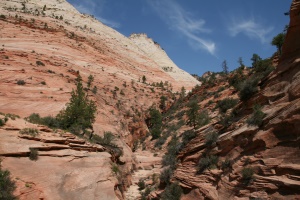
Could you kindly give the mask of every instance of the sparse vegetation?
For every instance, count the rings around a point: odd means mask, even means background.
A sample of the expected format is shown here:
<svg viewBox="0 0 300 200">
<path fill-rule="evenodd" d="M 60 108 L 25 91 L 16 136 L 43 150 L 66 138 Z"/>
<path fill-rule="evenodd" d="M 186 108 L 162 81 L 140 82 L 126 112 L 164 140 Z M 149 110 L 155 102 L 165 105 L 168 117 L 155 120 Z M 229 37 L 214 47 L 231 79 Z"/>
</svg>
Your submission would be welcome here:
<svg viewBox="0 0 300 200">
<path fill-rule="evenodd" d="M 139 189 L 140 190 L 141 190 L 145 189 L 146 185 L 144 180 L 143 179 L 139 179 L 138 185 Z"/>
<path fill-rule="evenodd" d="M 178 183 L 172 183 L 172 184 L 167 186 L 165 189 L 165 190 L 162 195 L 161 200 L 180 200 L 181 196 L 183 192 L 181 187 L 180 187 Z"/>
<path fill-rule="evenodd" d="M 150 117 L 149 126 L 152 137 L 152 139 L 156 139 L 160 137 L 161 133 L 162 121 L 162 117 L 160 112 L 154 108 L 153 108 L 151 109 L 150 110 Z"/>
<path fill-rule="evenodd" d="M 25 134 L 30 135 L 34 137 L 36 137 L 39 133 L 40 132 L 36 129 L 32 128 L 24 128 L 20 130 L 19 133 L 21 134 Z"/>
<path fill-rule="evenodd" d="M 187 124 L 192 125 L 194 128 L 195 129 L 197 124 L 197 120 L 199 108 L 199 106 L 197 102 L 198 101 L 193 101 L 188 104 L 189 111 L 188 109 L 187 114 L 189 120 L 188 120 Z"/>
<path fill-rule="evenodd" d="M 19 85 L 25 85 L 27 83 L 23 80 L 18 80 L 17 83 Z"/>
<path fill-rule="evenodd" d="M 168 167 L 168 168 L 163 169 L 160 175 L 160 180 L 161 184 L 165 184 L 166 185 L 170 183 L 170 179 L 172 175 L 173 171 L 172 169 Z"/>
<path fill-rule="evenodd" d="M 39 61 L 36 61 L 36 65 L 41 66 L 45 66 L 45 64 L 41 61 L 37 60 Z"/>
<path fill-rule="evenodd" d="M 218 133 L 214 131 L 210 132 L 208 132 L 205 137 L 205 144 L 210 147 L 211 146 L 213 146 L 216 142 L 218 138 Z"/>
<path fill-rule="evenodd" d="M 237 99 L 229 98 L 225 98 L 225 99 L 218 101 L 217 105 L 215 106 L 219 108 L 220 112 L 225 113 L 226 113 L 227 110 L 232 108 L 236 105 L 238 101 Z"/>
<path fill-rule="evenodd" d="M 106 145 L 114 146 L 116 145 L 112 142 L 115 140 L 115 136 L 110 132 L 104 132 L 104 133 L 103 137 L 96 135 L 94 135 L 93 140 L 99 143 L 99 144 Z"/>
<path fill-rule="evenodd" d="M 198 165 L 198 172 L 202 172 L 206 169 L 211 169 L 215 167 L 216 167 L 216 166 L 218 162 L 218 157 L 214 155 L 208 155 L 203 157 L 199 160 Z"/>
<path fill-rule="evenodd" d="M 267 115 L 263 112 L 262 113 L 261 106 L 259 105 L 255 105 L 253 108 L 253 113 L 250 118 L 247 119 L 247 123 L 250 125 L 259 126 L 261 126 L 263 122 L 263 118 Z"/>
<path fill-rule="evenodd" d="M 29 159 L 34 161 L 38 160 L 38 150 L 34 148 L 30 148 L 30 150 Z"/>
<path fill-rule="evenodd" d="M 247 185 L 253 180 L 254 170 L 251 168 L 243 168 L 241 172 L 242 176 L 242 179 L 245 185 Z"/>
<path fill-rule="evenodd" d="M 248 79 L 241 83 L 239 87 L 239 94 L 240 100 L 245 101 L 249 100 L 258 90 L 257 87 L 258 80 L 255 78 L 250 78 L 252 79 Z"/>
</svg>

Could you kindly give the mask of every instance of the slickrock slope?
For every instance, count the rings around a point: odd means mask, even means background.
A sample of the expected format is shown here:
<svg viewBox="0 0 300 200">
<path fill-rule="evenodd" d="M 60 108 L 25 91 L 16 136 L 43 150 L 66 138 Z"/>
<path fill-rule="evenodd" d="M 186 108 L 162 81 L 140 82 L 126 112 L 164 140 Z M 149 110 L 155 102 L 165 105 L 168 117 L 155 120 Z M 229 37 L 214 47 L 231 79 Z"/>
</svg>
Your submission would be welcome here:
<svg viewBox="0 0 300 200">
<path fill-rule="evenodd" d="M 122 148 L 124 153 L 120 160 L 124 174 L 129 175 L 119 182 L 126 188 L 130 183 L 130 173 L 135 162 L 131 149 L 135 140 L 147 133 L 148 129 L 145 123 L 146 111 L 154 104 L 158 105 L 162 95 L 168 97 L 167 106 L 173 102 L 171 91 L 179 91 L 182 86 L 189 90 L 198 83 L 191 75 L 189 81 L 186 74 L 179 70 L 171 75 L 163 70 L 161 66 L 151 57 L 149 52 L 141 48 L 128 38 L 98 21 L 91 16 L 80 13 L 64 0 L 0 0 L 0 112 L 17 114 L 23 118 L 33 113 L 38 113 L 42 116 L 54 116 L 63 108 L 70 98 L 70 93 L 75 86 L 75 80 L 79 74 L 82 76 L 85 88 L 89 75 L 94 75 L 92 86 L 97 88 L 96 92 L 88 91 L 89 97 L 97 103 L 97 114 L 94 126 L 95 134 L 103 135 L 104 131 L 110 131 L 117 136 L 117 145 Z M 3 160 L 3 167 L 12 168 L 12 176 L 24 173 L 27 177 L 34 176 L 24 167 L 29 163 L 28 158 L 20 159 L 11 157 L 7 154 L 2 155 L 10 157 Z M 104 199 L 123 198 L 120 194 L 114 192 L 114 197 L 109 196 L 114 190 L 115 183 L 112 179 L 111 184 L 99 183 L 108 187 L 101 192 Z M 68 163 L 68 159 L 61 157 L 49 158 L 43 157 L 37 163 L 42 163 L 37 170 L 42 171 L 48 161 L 54 163 Z M 44 191 L 44 188 L 51 188 L 52 193 L 56 192 L 55 187 L 62 183 L 59 178 L 50 182 L 45 182 L 40 186 L 41 194 L 49 195 L 49 191 Z M 66 190 L 72 190 L 73 186 L 66 184 L 55 199 L 63 198 L 64 194 L 74 195 L 67 198 L 74 199 L 77 193 L 67 193 Z M 108 153 L 103 153 L 103 157 L 96 158 L 103 164 L 103 169 L 111 171 Z M 54 164 L 51 169 L 53 174 L 59 173 L 59 177 L 68 172 L 76 169 L 71 166 L 66 167 L 66 171 L 60 172 L 59 165 Z M 90 186 L 100 175 L 102 169 L 99 163 L 99 170 L 94 177 L 87 181 L 87 185 L 78 188 L 88 187 L 96 190 L 97 185 Z M 162 51 L 161 61 L 171 62 L 166 54 Z M 90 156 L 74 162 L 90 162 Z M 1 135 L 0 140 L 0 147 L 7 143 Z M 0 134 L 6 135 L 11 134 L 1 129 Z M 17 139 L 18 146 L 25 139 Z M 30 141 L 42 145 L 41 141 Z M 141 82 L 144 75 L 146 79 L 145 83 Z M 22 196 L 23 199 L 33 199 L 30 197 Z M 104 174 L 105 180 L 109 179 L 107 174 Z M 23 166 L 25 171 L 21 170 L 19 164 Z M 98 192 L 95 196 L 87 199 L 97 198 Z M 153 48 L 148 44 L 149 51 Z M 15 136 L 11 137 L 15 139 L 19 137 Z M 107 192 L 108 198 L 104 197 Z M 58 181 L 56 186 L 52 185 Z"/>
<path fill-rule="evenodd" d="M 142 50 L 151 58 L 166 72 L 176 80 L 177 80 L 185 84 L 186 82 L 189 86 L 191 81 L 195 82 L 194 83 L 195 85 L 200 83 L 195 79 L 193 80 L 190 77 L 191 75 L 176 66 L 174 62 L 170 59 L 166 53 L 160 46 L 157 42 L 154 41 L 145 34 L 131 34 L 130 39 Z"/>
<path fill-rule="evenodd" d="M 111 169 L 111 155 L 105 151 L 105 148 L 99 145 L 91 144 L 83 140 L 76 137 L 72 134 L 59 131 L 54 132 L 49 128 L 28 123 L 21 119 L 9 119 L 5 126 L 0 128 L 1 139 L 0 152 L 0 156 L 3 158 L 2 163 L 2 167 L 11 171 L 13 180 L 16 182 L 17 188 L 15 193 L 19 199 L 114 199 L 118 199 L 117 194 L 120 198 L 121 192 L 117 189 L 118 181 L 116 176 Z M 18 131 L 29 127 L 39 130 L 39 134 L 35 137 L 30 135 L 20 134 Z M 31 148 L 38 150 L 38 157 L 37 161 L 33 161 L 28 158 Z"/>
</svg>

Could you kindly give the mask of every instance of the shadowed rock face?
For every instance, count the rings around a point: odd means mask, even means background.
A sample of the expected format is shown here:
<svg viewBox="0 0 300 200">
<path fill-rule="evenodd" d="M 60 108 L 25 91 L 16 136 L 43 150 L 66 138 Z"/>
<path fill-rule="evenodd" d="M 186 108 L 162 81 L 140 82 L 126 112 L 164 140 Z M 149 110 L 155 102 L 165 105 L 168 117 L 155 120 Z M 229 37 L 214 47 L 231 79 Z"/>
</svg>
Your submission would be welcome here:
<svg viewBox="0 0 300 200">
<path fill-rule="evenodd" d="M 299 199 L 300 197 L 300 128 L 300 81 L 299 77 L 300 73 L 299 30 L 299 21 L 300 1 L 293 0 L 291 8 L 291 20 L 283 50 L 283 54 L 277 67 L 261 85 L 259 93 L 249 100 L 247 104 L 239 105 L 246 111 L 250 105 L 255 103 L 263 106 L 263 111 L 266 115 L 260 128 L 246 125 L 245 121 L 249 116 L 245 115 L 240 117 L 244 118 L 235 123 L 230 126 L 232 130 L 220 134 L 216 145 L 210 149 L 206 147 L 204 136 L 208 128 L 212 128 L 213 124 L 198 130 L 198 136 L 189 143 L 178 156 L 181 161 L 174 174 L 173 181 L 179 181 L 185 192 L 182 199 L 246 199 L 250 198 L 269 199 Z M 206 153 L 218 156 L 220 165 L 226 158 L 231 160 L 230 168 L 225 169 L 213 169 L 198 173 L 196 167 L 199 160 Z M 251 168 L 254 174 L 250 182 L 246 185 L 242 177 L 242 172 L 243 168 Z"/>
</svg>

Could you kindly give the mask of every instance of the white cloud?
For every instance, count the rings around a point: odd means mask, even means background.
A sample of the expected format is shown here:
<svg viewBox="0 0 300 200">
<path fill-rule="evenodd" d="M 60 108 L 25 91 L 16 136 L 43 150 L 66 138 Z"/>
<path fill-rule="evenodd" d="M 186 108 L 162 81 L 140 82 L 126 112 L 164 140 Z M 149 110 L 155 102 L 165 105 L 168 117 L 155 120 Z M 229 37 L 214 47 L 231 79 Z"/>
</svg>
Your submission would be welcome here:
<svg viewBox="0 0 300 200">
<path fill-rule="evenodd" d="M 93 15 L 100 21 L 108 26 L 112 27 L 113 28 L 118 28 L 120 27 L 120 23 L 101 17 L 103 9 L 105 6 L 105 0 L 101 0 L 96 3 L 94 1 L 90 0 L 83 0 L 78 4 L 74 4 L 74 6 L 79 12 Z"/>
<path fill-rule="evenodd" d="M 190 40 L 189 43 L 194 47 L 203 49 L 214 55 L 216 48 L 215 43 L 200 36 L 201 33 L 209 33 L 212 31 L 205 27 L 205 20 L 201 19 L 195 19 L 192 14 L 188 12 L 181 7 L 176 2 L 168 0 L 148 0 L 148 2 L 152 7 L 167 24 L 173 29 L 178 31 Z"/>
<path fill-rule="evenodd" d="M 231 36 L 234 37 L 241 33 L 245 34 L 247 36 L 252 39 L 258 39 L 263 43 L 265 43 L 269 41 L 269 35 L 273 29 L 273 27 L 269 26 L 265 26 L 255 21 L 255 19 L 250 19 L 246 20 L 242 19 L 237 20 L 236 18 L 233 18 L 231 22 L 227 28 Z"/>
</svg>

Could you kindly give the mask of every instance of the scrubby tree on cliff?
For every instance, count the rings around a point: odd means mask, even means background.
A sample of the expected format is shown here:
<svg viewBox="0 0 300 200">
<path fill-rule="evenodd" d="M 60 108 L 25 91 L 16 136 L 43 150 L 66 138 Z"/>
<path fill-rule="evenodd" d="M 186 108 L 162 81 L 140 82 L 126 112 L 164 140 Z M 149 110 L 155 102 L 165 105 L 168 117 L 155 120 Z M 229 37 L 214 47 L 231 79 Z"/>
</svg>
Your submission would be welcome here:
<svg viewBox="0 0 300 200">
<path fill-rule="evenodd" d="M 197 118 L 199 110 L 199 106 L 196 101 L 191 101 L 193 102 L 190 102 L 188 106 L 189 108 L 189 110 L 187 112 L 188 120 L 188 124 L 194 126 L 192 127 L 196 128 L 197 122 Z"/>
<path fill-rule="evenodd" d="M 284 42 L 285 37 L 285 33 L 279 33 L 278 35 L 273 38 L 271 43 L 272 45 L 277 47 L 279 53 L 281 56 L 282 51 L 282 47 Z"/>
<path fill-rule="evenodd" d="M 227 62 L 225 59 L 222 63 L 223 72 L 226 74 L 228 74 L 228 69 Z"/>
<path fill-rule="evenodd" d="M 262 59 L 259 55 L 254 53 L 251 59 L 252 63 L 252 67 L 255 68 L 257 68 L 259 64 L 259 63 Z"/>
<path fill-rule="evenodd" d="M 66 104 L 66 108 L 61 111 L 60 112 L 57 116 L 62 128 L 67 129 L 71 129 L 76 127 L 77 130 L 81 131 L 86 129 L 87 128 L 92 128 L 92 124 L 94 123 L 95 119 L 96 110 L 97 110 L 95 102 L 91 100 L 89 100 L 87 94 L 85 94 L 84 89 L 82 83 L 82 79 L 80 75 L 79 75 L 77 79 L 76 88 L 75 90 L 72 90 L 71 95 L 70 101 Z"/>
</svg>

